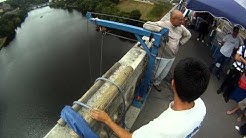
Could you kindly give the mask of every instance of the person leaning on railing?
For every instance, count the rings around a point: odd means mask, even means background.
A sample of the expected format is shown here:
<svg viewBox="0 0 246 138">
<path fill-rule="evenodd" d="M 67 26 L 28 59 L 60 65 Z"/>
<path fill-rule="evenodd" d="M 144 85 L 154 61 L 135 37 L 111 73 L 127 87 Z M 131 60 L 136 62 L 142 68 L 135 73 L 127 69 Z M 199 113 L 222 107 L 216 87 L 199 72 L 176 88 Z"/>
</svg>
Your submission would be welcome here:
<svg viewBox="0 0 246 138">
<path fill-rule="evenodd" d="M 190 39 L 191 35 L 191 34 L 188 29 L 187 29 L 183 26 L 184 20 L 183 13 L 177 10 L 173 10 L 171 13 L 170 17 L 170 21 L 164 20 L 164 18 L 159 21 L 155 22 L 149 22 L 151 21 L 146 22 L 143 26 L 144 29 L 150 30 L 154 32 L 158 32 L 162 29 L 165 28 L 169 29 L 168 40 L 168 42 L 164 41 L 163 40 L 160 47 L 158 50 L 158 55 L 156 68 L 156 72 L 154 78 L 153 84 L 154 88 L 158 91 L 161 91 L 160 85 L 163 79 L 166 77 L 172 66 L 179 49 L 179 47 L 183 45 Z"/>
</svg>

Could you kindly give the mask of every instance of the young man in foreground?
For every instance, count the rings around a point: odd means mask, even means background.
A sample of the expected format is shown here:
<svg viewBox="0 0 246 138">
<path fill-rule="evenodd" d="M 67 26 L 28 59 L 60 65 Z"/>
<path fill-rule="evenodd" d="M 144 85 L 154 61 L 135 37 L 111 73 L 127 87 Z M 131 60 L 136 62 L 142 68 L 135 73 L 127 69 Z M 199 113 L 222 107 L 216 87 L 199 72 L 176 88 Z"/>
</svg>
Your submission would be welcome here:
<svg viewBox="0 0 246 138">
<path fill-rule="evenodd" d="M 206 112 L 206 108 L 203 101 L 200 97 L 205 91 L 208 85 L 210 77 L 210 73 L 207 67 L 201 62 L 193 58 L 187 58 L 179 61 L 174 70 L 174 76 L 172 82 L 172 87 L 174 94 L 174 101 L 170 103 L 169 108 L 163 112 L 160 116 L 132 133 L 130 133 L 116 124 L 111 119 L 108 114 L 103 111 L 95 109 L 91 111 L 91 116 L 95 119 L 106 124 L 109 127 L 121 138 L 154 138 L 173 137 L 178 138 L 191 137 L 198 131 L 205 116 Z"/>
</svg>

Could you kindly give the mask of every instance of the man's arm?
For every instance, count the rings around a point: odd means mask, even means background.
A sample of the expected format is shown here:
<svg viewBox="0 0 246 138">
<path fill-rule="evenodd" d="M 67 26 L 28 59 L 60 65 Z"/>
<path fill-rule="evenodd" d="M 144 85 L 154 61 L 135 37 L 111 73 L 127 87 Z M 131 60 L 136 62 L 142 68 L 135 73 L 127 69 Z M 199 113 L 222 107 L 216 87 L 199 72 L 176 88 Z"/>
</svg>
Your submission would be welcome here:
<svg viewBox="0 0 246 138">
<path fill-rule="evenodd" d="M 127 131 L 121 127 L 111 120 L 111 119 L 106 112 L 100 110 L 94 109 L 90 111 L 92 118 L 96 120 L 104 123 L 114 131 L 114 133 L 116 133 L 118 137 L 123 138 L 132 138 L 132 134 Z"/>
<path fill-rule="evenodd" d="M 236 53 L 235 58 L 235 60 L 241 62 L 246 65 L 246 61 L 240 54 Z"/>
<path fill-rule="evenodd" d="M 191 35 L 190 31 L 183 26 L 182 27 L 183 29 L 182 34 L 182 38 L 180 40 L 180 44 L 183 45 L 191 38 Z"/>
<path fill-rule="evenodd" d="M 228 38 L 230 34 L 229 34 L 225 36 L 224 36 L 221 42 L 222 47 L 228 39 Z"/>
<path fill-rule="evenodd" d="M 164 21 L 160 21 L 154 22 L 149 21 L 145 23 L 144 22 L 143 28 L 148 30 L 156 32 L 160 32 L 163 28 L 164 24 Z"/>
</svg>

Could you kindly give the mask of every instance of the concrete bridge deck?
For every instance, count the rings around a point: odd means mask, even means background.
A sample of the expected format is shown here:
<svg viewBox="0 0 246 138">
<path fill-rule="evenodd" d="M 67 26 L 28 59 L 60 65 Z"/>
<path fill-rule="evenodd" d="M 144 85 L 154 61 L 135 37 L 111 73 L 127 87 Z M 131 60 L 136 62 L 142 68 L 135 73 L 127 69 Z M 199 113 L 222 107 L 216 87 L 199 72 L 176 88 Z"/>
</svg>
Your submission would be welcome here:
<svg viewBox="0 0 246 138">
<path fill-rule="evenodd" d="M 216 92 L 221 83 L 222 83 L 223 79 L 222 78 L 219 82 L 214 75 L 211 75 L 210 83 L 207 90 L 202 97 L 205 103 L 207 108 L 207 113 L 203 125 L 198 133 L 193 137 L 198 138 L 238 138 L 243 137 L 235 130 L 234 126 L 237 125 L 236 118 L 239 116 L 236 114 L 230 115 L 226 115 L 226 111 L 234 107 L 235 103 L 232 101 L 225 103 L 222 95 L 218 95 Z M 138 117 L 131 130 L 131 132 L 142 126 L 146 124 L 150 121 L 159 116 L 168 106 L 170 102 L 172 96 L 170 95 L 171 91 L 170 81 L 171 79 L 172 73 L 170 73 L 166 78 L 162 84 L 162 91 L 158 92 L 153 88 L 146 102 L 145 106 L 140 113 Z M 191 40 L 183 47 L 181 48 L 177 57 L 174 64 L 182 58 L 189 57 L 195 57 L 201 59 L 208 65 L 212 62 L 211 54 L 210 49 L 205 43 L 201 43 L 200 41 L 196 41 L 197 33 L 191 29 L 192 36 Z"/>
</svg>

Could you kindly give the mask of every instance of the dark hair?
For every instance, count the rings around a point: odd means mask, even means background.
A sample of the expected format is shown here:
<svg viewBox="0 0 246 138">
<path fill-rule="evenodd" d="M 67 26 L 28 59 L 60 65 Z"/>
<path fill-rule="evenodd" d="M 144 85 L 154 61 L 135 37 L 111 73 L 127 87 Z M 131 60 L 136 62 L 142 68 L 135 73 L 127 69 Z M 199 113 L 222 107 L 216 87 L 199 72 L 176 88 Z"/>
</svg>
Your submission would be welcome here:
<svg viewBox="0 0 246 138">
<path fill-rule="evenodd" d="M 233 29 L 233 31 L 237 31 L 235 30 L 239 31 L 239 27 L 238 26 L 234 26 Z"/>
<path fill-rule="evenodd" d="M 210 77 L 210 73 L 206 65 L 202 62 L 201 61 L 194 58 L 187 58 L 180 60 L 178 64 L 176 66 L 174 70 L 174 81 L 177 94 L 180 99 L 184 102 L 189 102 L 189 103 L 195 100 L 201 96 L 205 91 L 207 88 L 209 81 Z"/>
</svg>

